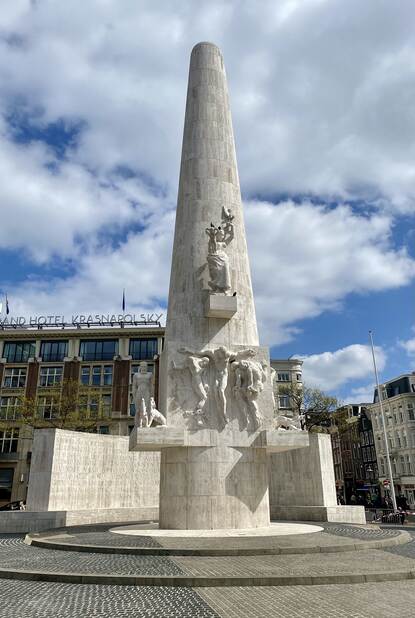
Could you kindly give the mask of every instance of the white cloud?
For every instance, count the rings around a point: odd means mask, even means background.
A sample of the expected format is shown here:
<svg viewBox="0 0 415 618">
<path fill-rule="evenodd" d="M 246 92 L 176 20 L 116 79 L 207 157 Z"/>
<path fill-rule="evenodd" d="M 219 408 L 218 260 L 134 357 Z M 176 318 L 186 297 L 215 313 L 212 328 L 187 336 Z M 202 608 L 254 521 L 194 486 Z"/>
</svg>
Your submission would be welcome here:
<svg viewBox="0 0 415 618">
<path fill-rule="evenodd" d="M 403 348 L 410 357 L 415 356 L 415 338 L 412 338 L 407 340 L 399 342 L 400 347 Z"/>
<path fill-rule="evenodd" d="M 295 335 L 298 321 L 338 309 L 347 294 L 385 290 L 408 284 L 415 275 L 414 260 L 392 243 L 393 216 L 400 212 L 414 212 L 415 178 L 413 163 L 415 157 L 414 74 L 415 43 L 412 30 L 415 6 L 410 0 L 402 0 L 399 11 L 387 0 L 371 3 L 313 0 L 264 0 L 256 3 L 214 0 L 205 5 L 188 0 L 125 2 L 90 0 L 87 10 L 81 0 L 66 3 L 17 1 L 4 10 L 0 38 L 0 84 L 4 117 L 22 109 L 37 115 L 30 118 L 39 128 L 60 119 L 83 123 L 78 142 L 58 161 L 52 151 L 39 144 L 14 144 L 8 123 L 1 124 L 0 161 L 0 203 L 7 216 L 2 218 L 0 248 L 23 248 L 38 262 L 57 255 L 74 260 L 75 275 L 62 279 L 30 279 L 14 289 L 14 301 L 22 313 L 112 308 L 115 291 L 125 285 L 135 306 L 161 306 L 166 299 L 172 234 L 172 206 L 177 186 L 189 53 L 196 41 L 213 39 L 223 49 L 229 80 L 242 187 L 247 195 L 314 194 L 321 198 L 370 199 L 373 209 L 364 206 L 328 208 L 307 203 L 248 201 L 246 211 L 248 237 L 262 340 L 277 344 Z M 102 242 L 102 235 L 132 226 L 129 238 L 115 249 Z M 120 165 L 136 174 L 131 178 L 115 173 Z M 136 233 L 137 224 L 146 230 Z"/>
<path fill-rule="evenodd" d="M 296 322 L 307 317 L 315 317 L 324 311 L 339 308 L 341 302 L 348 294 L 391 289 L 407 284 L 415 276 L 415 263 L 404 250 L 396 250 L 392 243 L 392 221 L 390 217 L 374 214 L 365 216 L 355 213 L 346 205 L 335 208 L 313 205 L 307 202 L 297 205 L 289 200 L 276 206 L 266 202 L 251 202 L 246 204 L 247 229 L 258 317 L 260 318 L 262 339 L 268 343 L 280 343 L 289 339 Z"/>
<path fill-rule="evenodd" d="M 171 235 L 173 224 L 173 213 L 167 213 L 161 217 L 155 218 L 141 234 L 132 235 L 116 250 L 109 247 L 102 247 L 80 257 L 78 273 L 66 278 L 32 278 L 9 291 L 9 302 L 12 315 L 63 314 L 68 318 L 72 314 L 119 313 L 121 307 L 122 289 L 126 288 L 126 303 L 128 313 L 154 312 L 165 314 L 165 299 L 170 271 Z"/>
<path fill-rule="evenodd" d="M 315 385 L 327 391 L 332 391 L 352 380 L 360 380 L 368 377 L 373 370 L 372 352 L 369 346 L 359 344 L 355 344 L 340 349 L 333 352 L 327 352 L 307 356 L 295 355 L 304 359 L 303 372 L 304 381 L 311 385 Z M 386 354 L 380 347 L 376 347 L 375 351 L 377 364 L 380 372 L 384 368 L 386 360 Z"/>
<path fill-rule="evenodd" d="M 372 403 L 374 394 L 374 383 L 370 383 L 360 387 L 352 388 L 350 392 L 344 399 L 345 403 L 352 403 L 356 404 L 365 403 Z"/>
</svg>

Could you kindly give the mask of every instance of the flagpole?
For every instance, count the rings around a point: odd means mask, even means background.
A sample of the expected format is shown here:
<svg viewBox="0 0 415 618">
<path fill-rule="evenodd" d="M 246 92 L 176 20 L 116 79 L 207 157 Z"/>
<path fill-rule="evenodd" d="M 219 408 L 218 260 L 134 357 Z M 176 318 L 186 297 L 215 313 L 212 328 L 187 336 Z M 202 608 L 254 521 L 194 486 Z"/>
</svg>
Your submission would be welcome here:
<svg viewBox="0 0 415 618">
<path fill-rule="evenodd" d="M 380 388 L 377 368 L 373 340 L 372 331 L 369 331 L 369 335 L 370 339 L 375 378 L 376 382 L 377 389 L 381 415 L 385 445 L 385 450 L 388 469 L 390 480 L 390 485 L 393 508 L 396 512 L 397 507 L 393 475 L 390 456 L 389 449 L 388 440 L 386 430 L 385 418 L 383 405 L 382 400 L 382 394 Z"/>
</svg>

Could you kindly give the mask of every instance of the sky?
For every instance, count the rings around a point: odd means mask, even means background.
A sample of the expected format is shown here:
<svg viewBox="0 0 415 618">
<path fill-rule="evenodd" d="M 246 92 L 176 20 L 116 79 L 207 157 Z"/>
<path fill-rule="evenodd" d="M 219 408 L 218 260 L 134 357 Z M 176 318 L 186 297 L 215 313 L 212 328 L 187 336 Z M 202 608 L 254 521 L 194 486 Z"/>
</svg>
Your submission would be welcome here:
<svg viewBox="0 0 415 618">
<path fill-rule="evenodd" d="M 367 331 L 373 330 L 382 381 L 414 370 L 415 344 L 414 296 L 415 286 L 414 218 L 415 212 L 415 3 L 411 0 L 347 0 L 213 0 L 202 4 L 187 0 L 70 0 L 15 0 L 2 4 L 0 24 L 0 296 L 8 295 L 11 315 L 119 313 L 124 286 L 128 312 L 165 313 L 168 286 L 189 58 L 193 45 L 208 39 L 220 46 L 226 63 L 260 337 L 274 358 L 302 357 L 304 361 L 304 379 L 347 402 L 371 401 L 374 378 Z"/>
</svg>

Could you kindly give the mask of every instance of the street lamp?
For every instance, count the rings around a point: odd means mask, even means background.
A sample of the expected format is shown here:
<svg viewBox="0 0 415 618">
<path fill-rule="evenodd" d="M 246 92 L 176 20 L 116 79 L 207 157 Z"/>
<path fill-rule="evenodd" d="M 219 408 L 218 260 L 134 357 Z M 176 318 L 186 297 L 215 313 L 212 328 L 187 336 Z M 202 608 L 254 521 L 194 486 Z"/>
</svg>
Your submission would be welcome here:
<svg viewBox="0 0 415 618">
<path fill-rule="evenodd" d="M 393 508 L 396 512 L 397 507 L 395 491 L 389 448 L 386 430 L 385 418 L 382 400 L 382 394 L 380 390 L 374 347 L 373 340 L 372 331 L 369 331 L 369 335 L 370 339 L 374 370 L 375 377 L 377 389 L 382 422 L 385 445 L 385 450 L 388 469 L 390 480 L 390 486 Z"/>
</svg>

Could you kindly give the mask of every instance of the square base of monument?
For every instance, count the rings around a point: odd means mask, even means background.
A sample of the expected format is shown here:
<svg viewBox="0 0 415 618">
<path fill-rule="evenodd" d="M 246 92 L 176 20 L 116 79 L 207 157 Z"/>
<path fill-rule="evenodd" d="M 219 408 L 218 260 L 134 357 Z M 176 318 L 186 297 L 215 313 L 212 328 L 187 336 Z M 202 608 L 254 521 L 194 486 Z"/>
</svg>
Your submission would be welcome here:
<svg viewBox="0 0 415 618">
<path fill-rule="evenodd" d="M 365 510 L 363 506 L 346 506 L 342 505 L 329 507 L 325 506 L 275 506 L 271 505 L 271 519 L 285 521 L 304 521 L 327 522 L 331 522 L 355 524 L 366 524 Z"/>
<path fill-rule="evenodd" d="M 163 449 L 161 454 L 160 481 L 160 506 L 159 523 L 161 529 L 172 529 L 197 530 L 259 528 L 268 526 L 270 522 L 268 487 L 268 457 L 265 449 L 247 448 L 232 448 L 225 446 L 216 447 L 183 447 Z"/>
<path fill-rule="evenodd" d="M 206 300 L 205 307 L 205 317 L 212 318 L 230 319 L 237 311 L 237 297 L 218 294 L 209 294 Z"/>
</svg>

